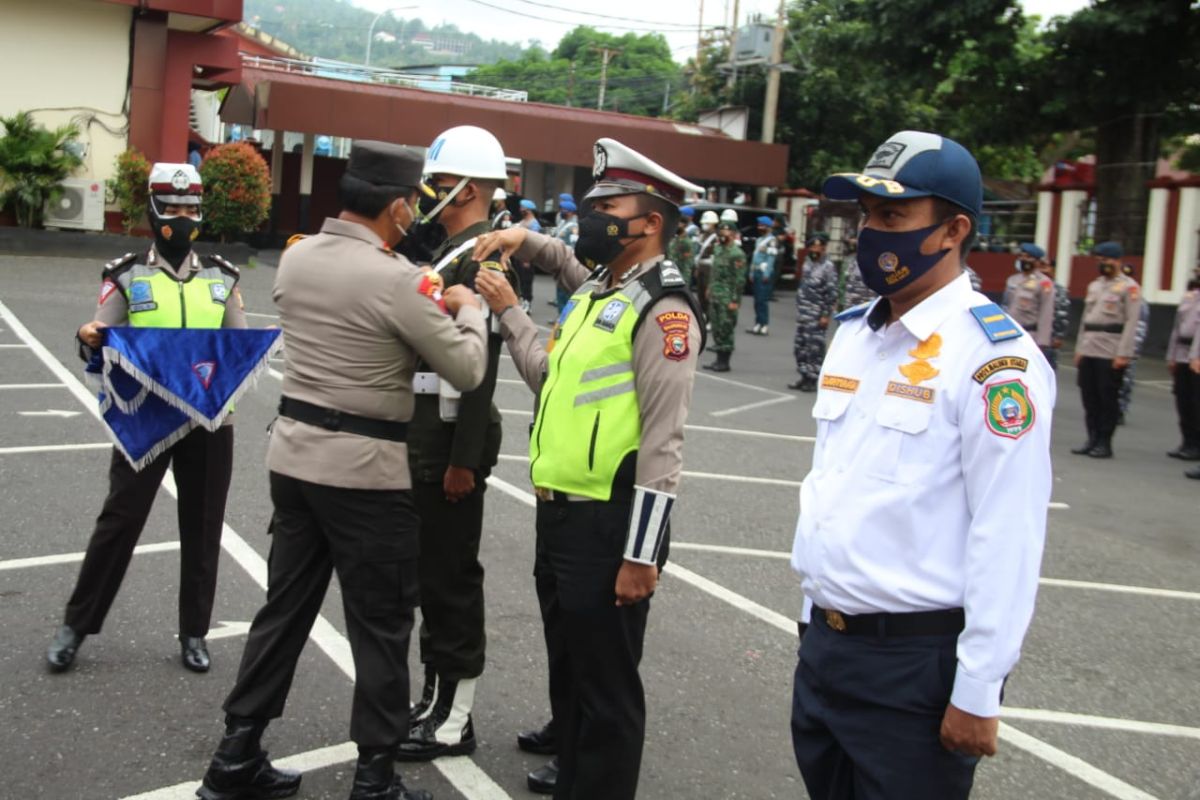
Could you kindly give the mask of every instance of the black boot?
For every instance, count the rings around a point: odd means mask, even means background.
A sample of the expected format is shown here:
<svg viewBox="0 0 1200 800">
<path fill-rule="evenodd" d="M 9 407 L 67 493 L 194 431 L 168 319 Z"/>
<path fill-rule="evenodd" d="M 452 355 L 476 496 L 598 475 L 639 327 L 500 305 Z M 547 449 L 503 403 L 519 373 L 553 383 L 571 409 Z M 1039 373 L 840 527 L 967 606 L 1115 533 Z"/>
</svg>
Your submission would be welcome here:
<svg viewBox="0 0 1200 800">
<path fill-rule="evenodd" d="M 477 749 L 471 714 L 477 678 L 456 681 L 440 678 L 437 698 L 429 715 L 414 728 L 408 741 L 401 743 L 396 752 L 396 759 L 404 762 L 427 761 L 440 757 L 468 755 Z"/>
<path fill-rule="evenodd" d="M 47 651 L 47 662 L 50 670 L 54 672 L 63 672 L 72 666 L 78 649 L 87 635 L 78 633 L 68 625 L 64 624 L 57 630 L 52 642 Z"/>
<path fill-rule="evenodd" d="M 196 794 L 203 800 L 264 800 L 268 798 L 285 798 L 296 794 L 300 788 L 301 776 L 298 771 L 279 769 L 272 766 L 260 744 L 261 736 L 266 726 L 266 721 L 231 716 L 227 716 L 225 733 Z"/>
<path fill-rule="evenodd" d="M 360 748 L 350 800 L 433 800 L 432 794 L 424 790 L 408 790 L 399 777 L 395 775 L 393 753 L 390 748 Z"/>
<path fill-rule="evenodd" d="M 550 795 L 554 793 L 559 772 L 558 758 L 557 757 L 540 767 L 527 774 L 527 787 L 534 793 Z"/>
<path fill-rule="evenodd" d="M 1095 432 L 1089 429 L 1087 441 L 1080 446 L 1071 450 L 1071 453 L 1079 455 L 1087 455 L 1097 444 L 1098 438 Z"/>
<path fill-rule="evenodd" d="M 517 736 L 517 742 L 519 749 L 531 753 L 552 755 L 557 753 L 557 745 L 554 720 L 550 719 L 540 730 L 521 731 Z"/>
<path fill-rule="evenodd" d="M 1111 436 L 1098 438 L 1096 444 L 1086 453 L 1089 457 L 1106 459 L 1114 456 L 1111 444 Z"/>
<path fill-rule="evenodd" d="M 715 355 L 715 360 L 709 364 L 703 366 L 706 369 L 715 372 L 727 372 L 731 370 L 729 365 L 731 352 L 717 352 Z"/>
<path fill-rule="evenodd" d="M 410 708 L 410 736 L 415 734 L 419 722 L 429 714 L 436 696 L 437 678 L 436 671 L 431 664 L 426 664 L 424 668 L 425 675 L 423 692 L 420 700 Z"/>
</svg>

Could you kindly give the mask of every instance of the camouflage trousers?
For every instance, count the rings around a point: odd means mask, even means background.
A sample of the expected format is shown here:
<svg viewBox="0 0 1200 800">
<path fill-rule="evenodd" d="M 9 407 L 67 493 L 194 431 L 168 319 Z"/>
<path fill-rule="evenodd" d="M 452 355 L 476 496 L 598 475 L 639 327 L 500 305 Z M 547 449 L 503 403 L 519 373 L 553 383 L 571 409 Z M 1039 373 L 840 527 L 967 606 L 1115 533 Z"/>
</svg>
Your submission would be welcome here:
<svg viewBox="0 0 1200 800">
<path fill-rule="evenodd" d="M 825 354 L 826 331 L 820 327 L 816 323 L 802 320 L 797 325 L 793 343 L 793 351 L 798 372 L 801 377 L 814 380 L 818 378 Z"/>
<path fill-rule="evenodd" d="M 729 310 L 727 301 L 719 301 L 715 299 L 709 303 L 708 317 L 712 327 L 711 338 L 706 349 L 716 352 L 732 352 L 734 348 L 734 339 L 738 316 L 738 310 Z"/>
<path fill-rule="evenodd" d="M 1119 389 L 1119 409 L 1122 416 L 1126 414 L 1131 404 L 1135 378 L 1137 359 L 1130 361 L 1128 366 L 1124 371 L 1121 385 Z"/>
</svg>

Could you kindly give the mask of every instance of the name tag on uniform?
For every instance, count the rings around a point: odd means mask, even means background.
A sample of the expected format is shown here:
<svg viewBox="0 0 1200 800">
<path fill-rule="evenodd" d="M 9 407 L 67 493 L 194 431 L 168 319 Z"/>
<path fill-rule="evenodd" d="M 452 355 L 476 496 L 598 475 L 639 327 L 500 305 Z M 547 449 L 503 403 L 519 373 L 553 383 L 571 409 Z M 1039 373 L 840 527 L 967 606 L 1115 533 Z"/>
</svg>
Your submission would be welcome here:
<svg viewBox="0 0 1200 800">
<path fill-rule="evenodd" d="M 830 390 L 849 393 L 856 393 L 860 380 L 851 378 L 833 375 L 823 375 L 821 382 L 821 388 Z"/>
<path fill-rule="evenodd" d="M 893 381 L 888 382 L 885 392 L 886 395 L 894 396 L 926 403 L 934 403 L 935 389 L 928 387 L 912 385 Z"/>
</svg>

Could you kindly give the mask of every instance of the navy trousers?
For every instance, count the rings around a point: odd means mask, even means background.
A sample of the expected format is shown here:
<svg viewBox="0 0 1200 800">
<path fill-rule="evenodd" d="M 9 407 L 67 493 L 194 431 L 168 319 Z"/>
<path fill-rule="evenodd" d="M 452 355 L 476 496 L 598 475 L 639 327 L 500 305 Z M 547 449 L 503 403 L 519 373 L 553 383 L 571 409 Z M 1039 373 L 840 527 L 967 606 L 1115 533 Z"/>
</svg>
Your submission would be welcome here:
<svg viewBox="0 0 1200 800">
<path fill-rule="evenodd" d="M 956 635 L 883 638 L 840 634 L 829 629 L 822 620 L 813 622 L 804 634 L 795 676 L 791 727 L 795 756 L 811 800 L 963 800 L 969 795 L 978 758 L 948 752 L 939 741 L 940 724 L 950 698 L 956 667 Z"/>
</svg>

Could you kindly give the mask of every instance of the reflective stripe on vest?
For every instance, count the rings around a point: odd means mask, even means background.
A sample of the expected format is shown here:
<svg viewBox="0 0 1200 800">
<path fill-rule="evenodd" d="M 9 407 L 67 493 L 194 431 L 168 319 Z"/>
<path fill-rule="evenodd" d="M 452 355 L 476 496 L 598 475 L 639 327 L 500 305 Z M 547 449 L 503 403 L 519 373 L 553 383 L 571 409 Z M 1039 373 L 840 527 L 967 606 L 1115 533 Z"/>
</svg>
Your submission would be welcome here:
<svg viewBox="0 0 1200 800">
<path fill-rule="evenodd" d="M 588 281 L 573 294 L 562 318 L 548 361 L 547 376 L 539 396 L 538 409 L 530 441 L 531 475 L 534 486 L 607 501 L 611 497 L 615 475 L 625 457 L 638 449 L 641 431 L 640 416 L 633 372 L 633 338 L 639 320 L 652 298 L 638 280 L 613 292 L 593 296 L 601 287 L 597 281 Z"/>
<path fill-rule="evenodd" d="M 218 268 L 210 267 L 200 269 L 187 281 L 177 280 L 160 268 L 136 264 L 116 278 L 128 304 L 129 325 L 136 327 L 182 328 L 221 328 L 224 316 L 225 304 L 231 296 L 237 280 Z"/>
</svg>

